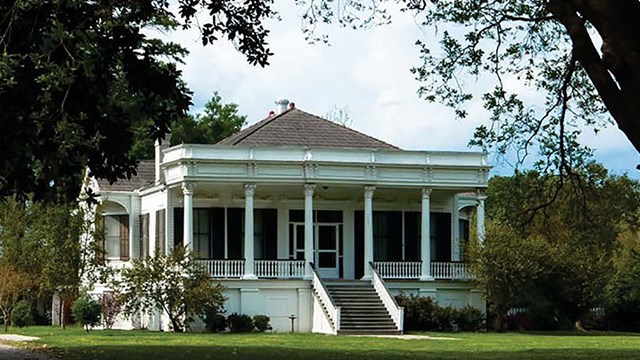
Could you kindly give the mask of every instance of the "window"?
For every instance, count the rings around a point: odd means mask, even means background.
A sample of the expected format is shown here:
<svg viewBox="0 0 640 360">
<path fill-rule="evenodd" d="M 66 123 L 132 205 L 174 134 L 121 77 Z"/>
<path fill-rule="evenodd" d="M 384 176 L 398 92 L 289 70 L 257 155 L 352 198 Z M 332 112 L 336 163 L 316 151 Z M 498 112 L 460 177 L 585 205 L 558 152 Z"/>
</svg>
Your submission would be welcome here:
<svg viewBox="0 0 640 360">
<path fill-rule="evenodd" d="M 155 212 L 155 237 L 156 255 L 165 255 L 166 243 L 165 227 L 166 219 L 166 209 L 162 209 Z"/>
<path fill-rule="evenodd" d="M 149 221 L 149 214 L 141 214 L 140 217 L 140 233 L 139 240 L 140 258 L 144 258 L 149 256 L 149 232 L 150 228 Z"/>
<path fill-rule="evenodd" d="M 128 215 L 105 215 L 105 258 L 112 260 L 120 260 L 125 261 L 129 260 L 129 219 Z"/>
</svg>

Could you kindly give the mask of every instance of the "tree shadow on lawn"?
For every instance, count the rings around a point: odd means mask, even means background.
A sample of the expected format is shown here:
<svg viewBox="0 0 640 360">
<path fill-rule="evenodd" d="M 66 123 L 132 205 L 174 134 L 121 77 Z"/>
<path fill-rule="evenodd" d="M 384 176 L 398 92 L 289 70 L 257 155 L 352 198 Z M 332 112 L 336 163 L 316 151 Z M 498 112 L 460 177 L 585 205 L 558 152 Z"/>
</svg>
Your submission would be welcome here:
<svg viewBox="0 0 640 360">
<path fill-rule="evenodd" d="M 405 349 L 385 350 L 354 349 L 341 351 L 310 349 L 289 349 L 281 347 L 264 346 L 259 347 L 209 346 L 173 346 L 151 345 L 97 346 L 86 347 L 78 346 L 70 346 L 63 349 L 52 349 L 62 351 L 58 353 L 63 360 L 78 360 L 82 359 L 105 360 L 120 360 L 124 359 L 149 360 L 193 360 L 197 359 L 278 360 L 284 359 L 323 360 L 339 359 L 360 360 L 434 359 L 498 360 L 528 359 L 588 359 L 592 360 L 633 359 L 640 359 L 640 345 L 638 350 L 584 349 L 536 349 L 512 351 L 444 351 L 440 350 L 428 351 L 411 351 L 411 342 L 407 342 Z"/>
</svg>

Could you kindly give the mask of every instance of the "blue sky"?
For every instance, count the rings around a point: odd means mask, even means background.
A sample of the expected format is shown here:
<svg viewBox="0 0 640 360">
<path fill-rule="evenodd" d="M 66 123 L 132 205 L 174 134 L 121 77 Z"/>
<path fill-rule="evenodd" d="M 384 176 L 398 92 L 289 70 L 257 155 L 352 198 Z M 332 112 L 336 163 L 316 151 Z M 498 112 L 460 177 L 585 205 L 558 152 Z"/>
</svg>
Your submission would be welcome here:
<svg viewBox="0 0 640 360">
<path fill-rule="evenodd" d="M 476 126 L 488 122 L 488 115 L 477 100 L 469 105 L 469 118 L 456 121 L 451 110 L 418 98 L 417 91 L 419 84 L 408 69 L 419 64 L 418 49 L 413 43 L 418 39 L 434 44 L 433 34 L 419 27 L 411 15 L 391 9 L 394 21 L 389 25 L 363 30 L 353 30 L 330 26 L 323 29 L 330 36 L 330 45 L 307 43 L 300 28 L 302 10 L 290 1 L 279 1 L 276 5 L 283 21 L 271 21 L 267 27 L 272 30 L 269 39 L 270 47 L 275 54 L 266 68 L 252 67 L 230 43 L 221 41 L 212 46 L 202 47 L 197 31 L 180 31 L 169 35 L 170 39 L 187 47 L 190 53 L 182 67 L 185 79 L 194 93 L 194 111 L 198 111 L 211 96 L 213 91 L 218 91 L 225 102 L 238 103 L 241 114 L 247 114 L 249 124 L 259 121 L 275 108 L 274 101 L 278 98 L 286 98 L 295 102 L 298 108 L 322 116 L 336 106 L 347 108 L 353 128 L 405 149 L 422 150 L 469 150 L 467 144 Z M 589 129 L 585 130 L 583 138 L 585 143 L 596 149 L 595 158 L 613 172 L 619 174 L 626 173 L 635 178 L 640 178 L 640 172 L 634 168 L 640 161 L 639 155 L 620 131 L 612 127 L 595 134 Z M 513 171 L 511 166 L 494 162 L 494 173 L 508 174 Z M 466 85 L 482 89 L 482 84 L 476 84 L 474 79 L 469 79 Z"/>
</svg>

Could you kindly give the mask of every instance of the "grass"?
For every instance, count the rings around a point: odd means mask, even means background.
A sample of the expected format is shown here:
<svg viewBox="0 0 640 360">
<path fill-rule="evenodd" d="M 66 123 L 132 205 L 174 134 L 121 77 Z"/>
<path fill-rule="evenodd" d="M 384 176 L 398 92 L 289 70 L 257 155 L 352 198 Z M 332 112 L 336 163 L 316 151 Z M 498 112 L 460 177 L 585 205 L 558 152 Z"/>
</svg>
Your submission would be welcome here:
<svg viewBox="0 0 640 360">
<path fill-rule="evenodd" d="M 593 334 L 557 333 L 509 333 L 505 334 L 485 333 L 427 333 L 432 336 L 453 338 L 448 340 L 410 340 L 364 337 L 330 336 L 309 334 L 179 334 L 138 331 L 93 331 L 88 334 L 79 328 L 60 329 L 48 327 L 32 327 L 24 329 L 13 329 L 9 332 L 41 337 L 41 340 L 25 346 L 40 348 L 46 346 L 47 350 L 61 355 L 64 360 L 89 359 L 143 359 L 161 360 L 168 359 L 249 359 L 253 360 L 268 359 L 364 359 L 368 360 L 399 359 L 541 359 L 640 359 L 640 336 L 636 334 L 608 333 Z"/>
</svg>

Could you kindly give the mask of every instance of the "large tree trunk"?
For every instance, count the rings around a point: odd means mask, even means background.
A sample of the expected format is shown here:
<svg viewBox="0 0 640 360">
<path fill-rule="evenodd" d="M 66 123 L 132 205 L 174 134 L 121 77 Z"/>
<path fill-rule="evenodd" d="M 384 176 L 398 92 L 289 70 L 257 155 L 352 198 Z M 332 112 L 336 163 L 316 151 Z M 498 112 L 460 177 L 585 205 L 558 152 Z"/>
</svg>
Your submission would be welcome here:
<svg viewBox="0 0 640 360">
<path fill-rule="evenodd" d="M 549 0 L 548 9 L 567 30 L 572 42 L 574 56 L 586 72 L 621 131 L 625 134 L 639 153 L 640 151 L 640 43 L 640 1 L 636 0 Z M 593 25 L 602 39 L 602 57 L 598 52 L 587 30 L 587 23 Z"/>
</svg>

